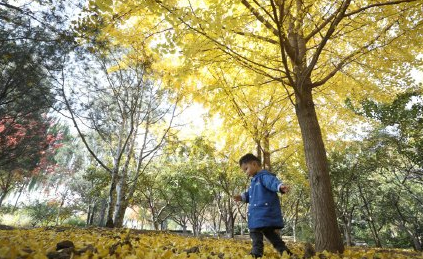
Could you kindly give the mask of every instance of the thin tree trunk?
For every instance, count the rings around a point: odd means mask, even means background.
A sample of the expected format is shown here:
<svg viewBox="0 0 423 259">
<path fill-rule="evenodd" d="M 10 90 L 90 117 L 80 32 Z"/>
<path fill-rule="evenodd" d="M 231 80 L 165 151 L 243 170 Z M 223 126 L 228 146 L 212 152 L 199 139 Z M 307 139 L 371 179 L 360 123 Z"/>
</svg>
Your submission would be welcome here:
<svg viewBox="0 0 423 259">
<path fill-rule="evenodd" d="M 102 202 L 101 207 L 100 215 L 99 220 L 99 226 L 103 227 L 104 225 L 105 227 L 105 221 L 107 206 L 107 200 L 103 198 L 101 202 Z"/>
<path fill-rule="evenodd" d="M 410 229 L 406 227 L 407 220 L 402 213 L 398 204 L 399 200 L 398 202 L 399 197 L 398 197 L 396 202 L 394 202 L 394 205 L 398 214 L 400 217 L 400 219 L 399 224 L 401 229 L 406 232 L 409 237 L 410 238 L 415 250 L 418 251 L 422 251 L 422 245 L 420 240 L 419 239 L 418 234 L 413 233 Z"/>
<path fill-rule="evenodd" d="M 228 213 L 229 211 L 229 216 L 228 214 L 229 220 L 228 224 L 229 229 L 228 233 L 230 238 L 234 238 L 234 232 L 235 218 L 234 214 L 231 208 L 229 208 Z"/>
<path fill-rule="evenodd" d="M 298 220 L 299 210 L 299 206 L 300 198 L 297 198 L 295 206 L 294 218 L 293 227 L 293 234 L 294 242 L 298 241 L 297 240 L 297 230 L 296 232 L 297 228 Z M 302 193 L 303 192 L 299 193 L 302 194 Z"/>
<path fill-rule="evenodd" d="M 153 222 L 154 230 L 158 231 L 159 229 L 159 222 L 155 219 L 153 219 Z"/>
<path fill-rule="evenodd" d="M 116 202 L 114 214 L 114 226 L 117 227 L 122 227 L 125 213 L 128 204 L 127 202 L 127 198 L 125 197 L 127 192 L 126 172 L 124 172 L 122 176 L 121 176 L 117 185 L 116 192 Z M 126 171 L 125 168 L 124 171 Z"/>
<path fill-rule="evenodd" d="M 9 170 L 7 179 L 5 185 L 5 187 L 3 189 L 2 193 L 0 197 L 0 208 L 2 205 L 4 200 L 9 192 L 11 188 L 12 174 L 11 170 L 10 172 Z"/>
<path fill-rule="evenodd" d="M 257 157 L 262 163 L 262 152 L 261 141 L 259 140 L 254 141 L 256 142 L 256 149 L 257 153 Z"/>
<path fill-rule="evenodd" d="M 351 221 L 351 217 L 350 217 L 346 215 L 342 217 L 342 220 L 344 224 L 344 234 L 347 246 L 352 246 L 352 234 Z"/>
<path fill-rule="evenodd" d="M 92 226 L 94 224 L 94 220 L 97 209 L 97 205 L 94 203 L 92 207 L 92 210 L 91 215 L 89 219 L 88 225 Z"/>
<path fill-rule="evenodd" d="M 1 207 L 4 200 L 7 194 L 6 192 L 3 192 L 0 197 L 0 207 Z"/>
<path fill-rule="evenodd" d="M 23 184 L 20 189 L 19 192 L 19 193 L 14 205 L 13 212 L 17 209 L 17 205 L 22 193 L 24 188 L 25 188 L 26 184 Z M 0 206 L 1 208 L 1 204 Z"/>
<path fill-rule="evenodd" d="M 412 234 L 414 233 L 409 233 L 414 245 L 415 250 L 418 251 L 423 251 L 423 249 L 422 244 L 417 235 Z"/>
<path fill-rule="evenodd" d="M 91 213 L 91 204 L 89 204 L 88 209 L 86 222 L 86 226 L 89 226 L 91 215 L 92 211 Z"/>
<path fill-rule="evenodd" d="M 311 204 L 316 246 L 316 251 L 321 251 L 325 250 L 343 252 L 344 248 L 340 232 L 337 221 L 334 202 L 329 175 L 328 162 L 321 132 L 312 98 L 312 92 L 311 87 L 302 86 L 304 90 L 301 92 L 301 96 L 296 95 L 296 112 L 301 131 L 304 144 L 306 162 L 309 173 L 309 179 L 311 190 Z"/>
<path fill-rule="evenodd" d="M 127 182 L 129 166 L 133 156 L 136 137 L 138 132 L 138 127 L 135 127 L 133 135 L 126 151 L 126 155 L 127 154 L 125 163 L 121 171 L 122 174 L 117 185 L 117 191 L 116 189 L 117 197 L 116 206 L 114 214 L 114 223 L 115 227 L 122 227 L 125 214 L 127 208 L 129 203 L 129 199 L 133 197 L 128 194 L 128 184 Z M 139 112 L 135 121 L 134 125 L 138 125 L 140 117 L 141 112 Z M 134 181 L 135 186 L 136 181 Z"/>
<path fill-rule="evenodd" d="M 108 209 L 106 217 L 106 224 L 105 226 L 109 228 L 113 228 L 114 226 L 113 218 L 114 210 L 116 202 L 116 187 L 118 179 L 118 172 L 115 170 L 114 169 L 112 176 L 109 192 L 109 195 L 108 200 L 109 198 L 108 205 Z"/>
<path fill-rule="evenodd" d="M 65 197 L 63 197 L 61 202 L 58 208 L 56 219 L 56 226 L 58 226 L 60 222 L 60 215 L 62 210 L 63 204 L 64 206 Z"/>
<path fill-rule="evenodd" d="M 373 214 L 370 208 L 370 207 L 369 203 L 362 190 L 362 186 L 358 185 L 359 191 L 362 201 L 363 201 L 365 210 L 367 215 L 366 216 L 366 220 L 370 228 L 373 238 L 375 242 L 376 247 L 382 247 L 382 245 L 375 223 L 373 219 Z"/>
</svg>

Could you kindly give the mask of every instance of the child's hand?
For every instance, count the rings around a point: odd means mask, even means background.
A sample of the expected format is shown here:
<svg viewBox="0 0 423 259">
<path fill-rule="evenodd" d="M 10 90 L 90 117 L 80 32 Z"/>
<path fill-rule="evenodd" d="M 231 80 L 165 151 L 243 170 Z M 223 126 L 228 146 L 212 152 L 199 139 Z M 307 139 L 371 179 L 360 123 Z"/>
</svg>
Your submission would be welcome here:
<svg viewBox="0 0 423 259">
<path fill-rule="evenodd" d="M 233 198 L 234 200 L 240 202 L 238 201 L 242 201 L 242 199 L 241 195 L 237 195 L 233 196 Z"/>
<path fill-rule="evenodd" d="M 280 192 L 283 194 L 287 193 L 288 191 L 289 193 L 289 188 L 290 190 L 289 186 L 283 185 L 281 186 L 280 187 Z"/>
</svg>

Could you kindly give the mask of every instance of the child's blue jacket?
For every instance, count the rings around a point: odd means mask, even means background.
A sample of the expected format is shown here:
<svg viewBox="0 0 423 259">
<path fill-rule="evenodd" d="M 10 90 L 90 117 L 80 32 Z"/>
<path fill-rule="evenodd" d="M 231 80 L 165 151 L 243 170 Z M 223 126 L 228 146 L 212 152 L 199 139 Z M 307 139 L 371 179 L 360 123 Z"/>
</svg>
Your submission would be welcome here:
<svg viewBox="0 0 423 259">
<path fill-rule="evenodd" d="M 252 177 L 250 187 L 246 192 L 242 194 L 242 200 L 247 203 L 249 203 L 248 208 L 248 227 L 251 229 L 267 227 L 282 228 L 284 226 L 278 194 L 281 183 L 276 177 L 275 175 L 266 170 L 262 170 Z"/>
</svg>

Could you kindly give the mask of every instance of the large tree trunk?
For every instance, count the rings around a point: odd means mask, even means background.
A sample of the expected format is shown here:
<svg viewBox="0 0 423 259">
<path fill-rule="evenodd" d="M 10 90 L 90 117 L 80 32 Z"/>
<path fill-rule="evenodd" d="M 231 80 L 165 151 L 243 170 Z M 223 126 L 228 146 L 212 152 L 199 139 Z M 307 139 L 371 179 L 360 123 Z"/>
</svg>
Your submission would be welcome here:
<svg viewBox="0 0 423 259">
<path fill-rule="evenodd" d="M 270 138 L 269 133 L 266 133 L 263 140 L 263 164 L 265 169 L 269 171 L 271 171 L 272 170 L 271 165 L 271 160 L 270 143 Z"/>
<path fill-rule="evenodd" d="M 309 179 L 311 190 L 311 195 L 312 215 L 314 226 L 316 250 L 321 251 L 325 250 L 343 252 L 344 248 L 337 221 L 334 202 L 329 175 L 328 163 L 320 127 L 318 121 L 312 97 L 312 89 L 306 86 L 302 86 L 301 96 L 296 95 L 296 112 L 299 124 L 301 130 L 305 153 L 306 162 L 309 173 Z"/>
<path fill-rule="evenodd" d="M 192 224 L 192 228 L 193 234 L 195 237 L 199 236 L 198 229 L 198 223 L 196 221 Z"/>
<path fill-rule="evenodd" d="M 256 147 L 257 157 L 262 163 L 262 152 L 261 141 L 257 139 L 255 141 L 256 143 Z"/>
<path fill-rule="evenodd" d="M 126 210 L 128 206 L 128 202 L 127 199 L 123 198 L 122 198 L 117 199 L 117 200 L 114 218 L 114 227 L 118 227 L 119 228 L 123 226 L 124 218 Z"/>
</svg>

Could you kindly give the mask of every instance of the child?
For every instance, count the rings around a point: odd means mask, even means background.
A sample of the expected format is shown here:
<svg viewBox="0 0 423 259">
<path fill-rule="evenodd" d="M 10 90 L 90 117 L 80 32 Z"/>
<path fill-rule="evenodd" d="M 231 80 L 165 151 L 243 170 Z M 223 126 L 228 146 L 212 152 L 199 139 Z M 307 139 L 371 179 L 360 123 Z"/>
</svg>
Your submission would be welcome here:
<svg viewBox="0 0 423 259">
<path fill-rule="evenodd" d="M 252 240 L 252 248 L 251 255 L 256 258 L 263 256 L 263 236 L 265 236 L 278 252 L 282 255 L 285 250 L 288 255 L 292 254 L 283 241 L 276 230 L 283 228 L 284 225 L 282 217 L 278 192 L 284 193 L 288 191 L 288 187 L 283 185 L 276 177 L 276 176 L 268 171 L 261 168 L 261 162 L 257 157 L 252 154 L 245 154 L 239 161 L 241 169 L 250 177 L 252 177 L 249 189 L 241 195 L 234 196 L 234 200 L 249 203 L 248 210 L 248 226 L 250 230 L 250 236 Z"/>
</svg>

